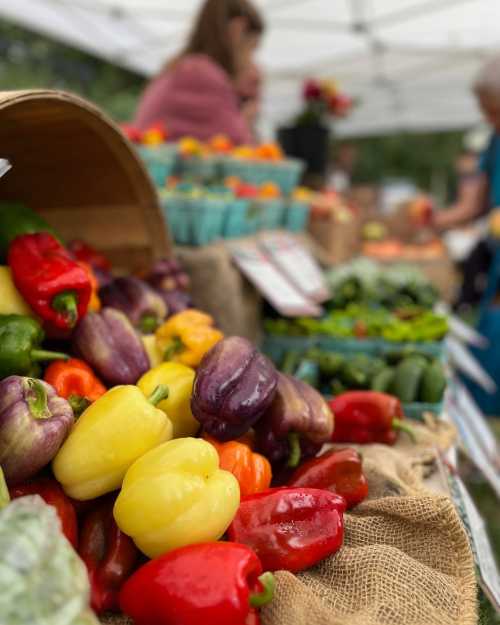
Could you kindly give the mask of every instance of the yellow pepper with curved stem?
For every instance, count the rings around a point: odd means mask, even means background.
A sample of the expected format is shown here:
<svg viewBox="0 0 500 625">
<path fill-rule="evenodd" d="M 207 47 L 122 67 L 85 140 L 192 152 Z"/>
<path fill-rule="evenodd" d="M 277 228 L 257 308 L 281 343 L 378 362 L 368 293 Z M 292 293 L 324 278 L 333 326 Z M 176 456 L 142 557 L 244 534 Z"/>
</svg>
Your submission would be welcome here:
<svg viewBox="0 0 500 625">
<path fill-rule="evenodd" d="M 221 331 L 213 327 L 214 321 L 211 316 L 194 309 L 190 308 L 170 317 L 156 332 L 156 339 L 158 347 L 163 355 L 163 359 L 181 363 L 190 367 L 197 367 L 206 353 L 210 349 L 224 337 Z"/>
<path fill-rule="evenodd" d="M 171 316 L 156 332 L 157 345 L 164 355 L 164 359 L 182 363 L 188 366 L 195 367 L 199 365 L 205 353 L 224 337 L 221 331 L 213 327 L 214 321 L 212 317 L 195 309 L 189 309 Z"/>
<path fill-rule="evenodd" d="M 201 426 L 192 414 L 190 404 L 195 375 L 195 370 L 179 363 L 165 362 L 151 369 L 140 378 L 137 385 L 143 392 L 147 396 L 152 393 L 157 386 L 161 384 L 168 386 L 169 393 L 167 398 L 158 403 L 157 407 L 164 411 L 173 424 L 173 438 L 177 438 L 195 435 Z"/>
<path fill-rule="evenodd" d="M 239 506 L 240 490 L 236 478 L 230 473 L 219 468 L 219 457 L 214 447 L 202 439 L 184 438 L 170 441 L 155 448 L 136 461 L 126 473 L 121 490 L 114 507 L 114 516 L 119 528 L 133 539 L 138 548 L 151 559 L 173 549 L 189 544 L 216 541 L 222 536 L 233 519 Z"/>
<path fill-rule="evenodd" d="M 53 472 L 67 494 L 77 500 L 86 500 L 95 498 L 119 488 L 128 469 L 136 460 L 153 448 L 172 438 L 173 427 L 171 422 L 163 411 L 156 408 L 156 404 L 166 397 L 167 387 L 158 386 L 148 400 L 137 386 L 125 385 L 112 388 L 88 407 L 79 418 L 53 461 Z"/>
</svg>

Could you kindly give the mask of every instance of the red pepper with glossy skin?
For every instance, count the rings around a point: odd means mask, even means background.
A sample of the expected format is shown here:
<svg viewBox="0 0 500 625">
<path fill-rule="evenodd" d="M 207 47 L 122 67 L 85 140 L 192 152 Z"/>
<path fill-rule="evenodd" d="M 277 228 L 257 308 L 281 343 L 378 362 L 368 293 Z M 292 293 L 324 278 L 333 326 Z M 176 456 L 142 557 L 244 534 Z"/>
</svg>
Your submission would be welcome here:
<svg viewBox="0 0 500 625">
<path fill-rule="evenodd" d="M 330 407 L 335 415 L 335 429 L 331 440 L 334 442 L 363 444 L 378 443 L 392 445 L 397 441 L 398 431 L 405 431 L 414 441 L 414 433 L 411 427 L 403 422 L 404 414 L 400 400 L 392 395 L 373 391 L 352 391 L 341 394 L 329 402 Z"/>
<path fill-rule="evenodd" d="M 339 550 L 342 545 L 344 532 L 343 515 L 347 505 L 343 497 L 329 491 L 312 488 L 272 488 L 260 493 L 242 498 L 238 511 L 227 532 L 231 541 L 246 544 L 254 550 L 260 559 L 264 568 L 271 571 L 284 570 L 296 572 L 306 569 Z"/>
<path fill-rule="evenodd" d="M 142 567 L 125 583 L 120 594 L 120 609 L 133 619 L 135 625 L 259 625 L 260 621 L 257 609 L 272 600 L 274 589 L 274 577 L 269 573 L 263 573 L 262 565 L 255 553 L 245 545 L 220 542 L 189 545 L 172 551 L 149 562 Z"/>
<path fill-rule="evenodd" d="M 57 481 L 50 478 L 40 478 L 9 488 L 11 499 L 37 494 L 49 505 L 53 506 L 56 510 L 61 523 L 61 528 L 65 536 L 76 550 L 78 542 L 77 517 L 75 509 L 71 501 L 66 495 Z"/>
<path fill-rule="evenodd" d="M 118 597 L 121 587 L 131 574 L 136 564 L 139 553 L 131 538 L 119 530 L 113 516 L 113 500 L 107 499 L 89 512 L 84 518 L 81 530 L 78 553 L 87 567 L 91 589 L 91 607 L 98 614 L 107 611 L 118 610 Z"/>
<path fill-rule="evenodd" d="M 304 463 L 296 470 L 288 481 L 288 486 L 295 487 L 305 487 L 329 490 L 342 496 L 346 501 L 347 509 L 354 507 L 363 501 L 368 496 L 368 483 L 362 469 L 362 459 L 358 452 L 351 448 L 336 450 L 331 450 L 318 457 L 310 459 Z"/>
<path fill-rule="evenodd" d="M 50 326 L 63 330 L 71 329 L 87 311 L 91 293 L 91 284 L 87 271 L 76 262 L 65 248 L 51 235 L 45 232 L 23 235 L 15 238 L 10 245 L 8 253 L 8 261 L 16 287 L 29 305 Z"/>
</svg>

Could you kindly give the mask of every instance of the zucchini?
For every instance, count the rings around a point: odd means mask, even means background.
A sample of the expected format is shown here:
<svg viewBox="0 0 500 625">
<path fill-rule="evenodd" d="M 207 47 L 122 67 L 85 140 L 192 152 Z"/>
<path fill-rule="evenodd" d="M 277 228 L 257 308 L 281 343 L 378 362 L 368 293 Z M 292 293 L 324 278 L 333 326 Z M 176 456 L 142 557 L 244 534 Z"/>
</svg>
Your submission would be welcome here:
<svg viewBox="0 0 500 625">
<path fill-rule="evenodd" d="M 404 403 L 411 403 L 416 401 L 419 395 L 419 390 L 422 378 L 427 365 L 426 359 L 420 356 L 412 356 L 403 360 L 396 368 L 394 379 L 390 389 L 391 393 L 398 397 Z"/>
<path fill-rule="evenodd" d="M 372 379 L 371 386 L 371 390 L 381 392 L 388 392 L 394 380 L 395 376 L 395 369 L 392 367 L 387 367 L 382 370 Z"/>
<path fill-rule="evenodd" d="M 442 363 L 438 360 L 434 360 L 425 370 L 422 377 L 419 397 L 420 401 L 427 403 L 437 403 L 442 401 L 446 385 L 446 379 Z"/>
</svg>

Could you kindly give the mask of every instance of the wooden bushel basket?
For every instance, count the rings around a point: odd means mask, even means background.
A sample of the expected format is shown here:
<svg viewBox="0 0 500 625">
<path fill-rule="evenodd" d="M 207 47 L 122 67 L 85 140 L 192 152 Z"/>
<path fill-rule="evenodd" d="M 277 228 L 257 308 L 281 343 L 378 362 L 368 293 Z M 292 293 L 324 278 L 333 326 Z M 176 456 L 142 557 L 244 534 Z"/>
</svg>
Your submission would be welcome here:
<svg viewBox="0 0 500 625">
<path fill-rule="evenodd" d="M 93 105 L 73 95 L 55 91 L 18 91 L 0 93 L 0 158 L 7 158 L 14 167 L 0 181 L 0 201 L 19 201 L 39 212 L 57 231 L 66 242 L 79 237 L 106 254 L 118 271 L 127 271 L 146 266 L 156 259 L 170 254 L 171 246 L 166 226 L 161 214 L 156 193 L 147 173 L 132 147 L 116 125 Z"/>
</svg>

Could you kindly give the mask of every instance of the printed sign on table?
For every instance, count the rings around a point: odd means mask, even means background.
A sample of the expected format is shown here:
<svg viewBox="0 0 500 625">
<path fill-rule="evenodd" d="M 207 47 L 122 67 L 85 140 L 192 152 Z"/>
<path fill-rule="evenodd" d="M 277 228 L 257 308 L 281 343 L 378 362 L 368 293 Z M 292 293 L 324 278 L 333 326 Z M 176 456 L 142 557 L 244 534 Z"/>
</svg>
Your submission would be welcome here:
<svg viewBox="0 0 500 625">
<path fill-rule="evenodd" d="M 249 240 L 229 244 L 233 258 L 240 269 L 281 315 L 292 317 L 297 316 L 320 316 L 323 312 L 321 307 L 309 299 L 289 281 L 285 275 L 277 268 L 268 255 L 257 245 L 256 241 Z"/>
<path fill-rule="evenodd" d="M 274 233 L 268 232 L 259 237 L 259 241 L 265 253 L 269 255 L 274 264 L 279 268 L 292 284 L 308 298 L 317 303 L 322 303 L 330 297 L 329 291 L 320 268 L 315 260 L 305 247 L 295 238 L 285 233 L 278 232 Z"/>
</svg>

